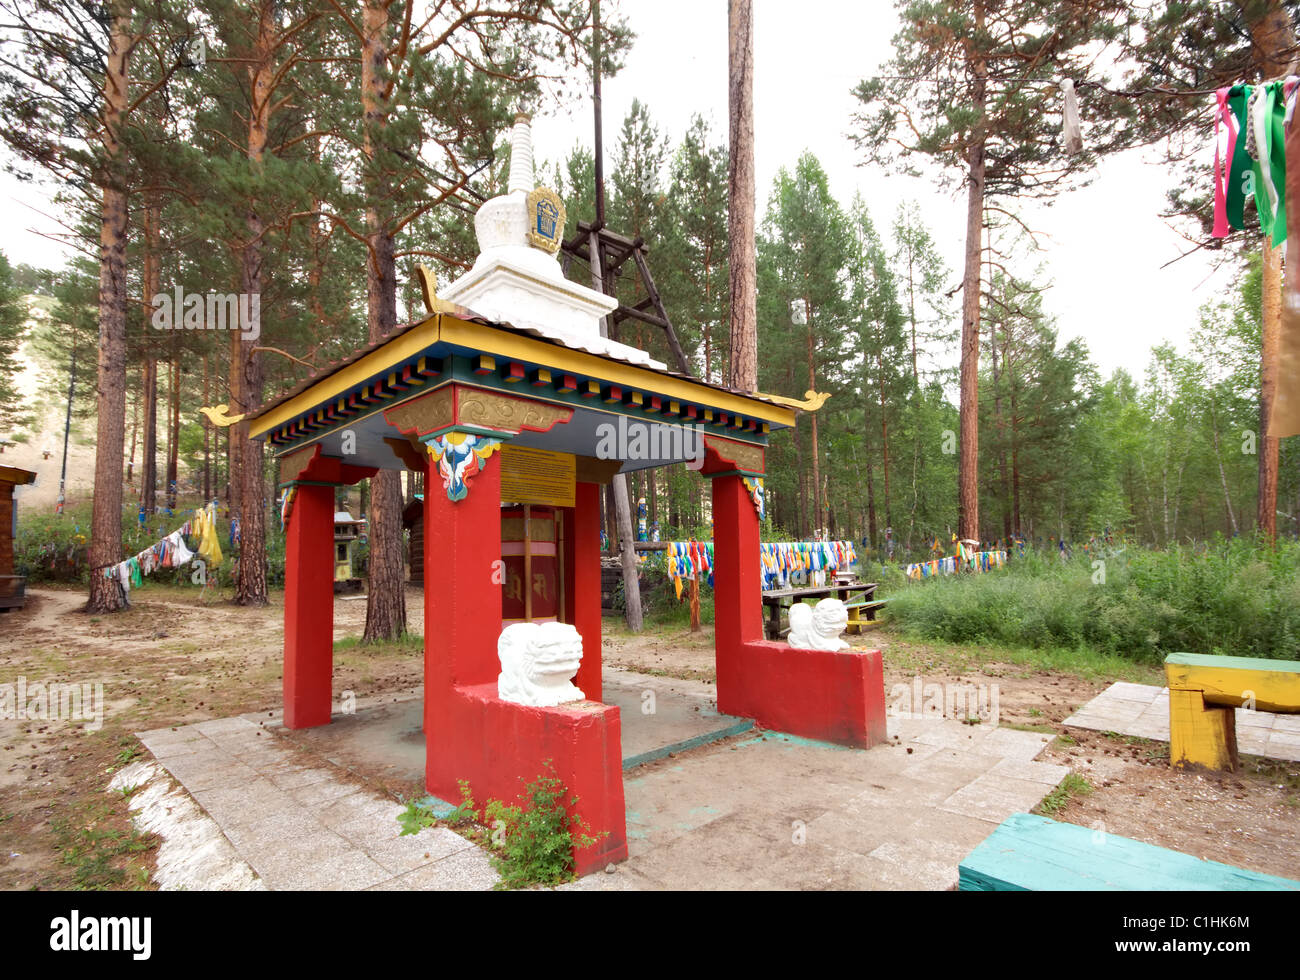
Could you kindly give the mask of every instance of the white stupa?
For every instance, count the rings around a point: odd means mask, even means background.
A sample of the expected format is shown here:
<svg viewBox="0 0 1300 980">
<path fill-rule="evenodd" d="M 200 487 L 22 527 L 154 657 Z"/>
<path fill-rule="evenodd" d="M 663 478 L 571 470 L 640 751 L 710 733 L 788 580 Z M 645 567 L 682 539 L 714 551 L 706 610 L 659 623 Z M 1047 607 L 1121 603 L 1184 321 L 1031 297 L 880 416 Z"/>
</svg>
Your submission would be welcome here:
<svg viewBox="0 0 1300 980">
<path fill-rule="evenodd" d="M 532 329 L 571 348 L 612 356 L 631 363 L 663 369 L 667 366 L 640 349 L 601 337 L 600 320 L 618 307 L 617 299 L 565 279 L 556 253 L 564 234 L 562 207 L 554 228 L 547 223 L 545 198 L 553 194 L 536 187 L 529 118 L 521 113 L 513 126 L 508 193 L 485 201 L 475 216 L 475 232 L 481 252 L 470 271 L 439 292 L 442 298 L 465 307 L 488 320 Z"/>
</svg>

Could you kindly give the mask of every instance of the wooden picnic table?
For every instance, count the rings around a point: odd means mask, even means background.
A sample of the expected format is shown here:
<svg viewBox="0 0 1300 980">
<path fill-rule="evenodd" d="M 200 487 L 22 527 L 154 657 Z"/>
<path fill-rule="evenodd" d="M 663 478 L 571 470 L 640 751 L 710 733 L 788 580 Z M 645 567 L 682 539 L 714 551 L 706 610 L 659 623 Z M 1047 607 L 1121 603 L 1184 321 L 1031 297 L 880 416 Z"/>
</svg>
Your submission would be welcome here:
<svg viewBox="0 0 1300 980">
<path fill-rule="evenodd" d="M 782 629 L 781 622 L 782 610 L 788 608 L 792 602 L 810 598 L 839 598 L 848 606 L 861 609 L 869 620 L 874 620 L 875 609 L 881 604 L 873 599 L 878 583 L 866 583 L 841 582 L 829 585 L 767 590 L 762 592 L 762 602 L 770 614 L 764 625 L 768 640 L 780 639 L 789 629 Z"/>
</svg>

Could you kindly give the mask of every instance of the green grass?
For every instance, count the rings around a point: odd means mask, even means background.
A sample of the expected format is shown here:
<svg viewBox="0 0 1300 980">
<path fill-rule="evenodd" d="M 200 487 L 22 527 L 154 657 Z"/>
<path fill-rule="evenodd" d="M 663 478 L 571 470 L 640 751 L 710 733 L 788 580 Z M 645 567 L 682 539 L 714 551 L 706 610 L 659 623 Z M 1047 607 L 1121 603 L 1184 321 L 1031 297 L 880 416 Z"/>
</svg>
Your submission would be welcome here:
<svg viewBox="0 0 1300 980">
<path fill-rule="evenodd" d="M 1074 773 L 1069 773 L 1055 789 L 1045 797 L 1035 810 L 1044 815 L 1052 816 L 1061 811 L 1073 798 L 1087 795 L 1093 792 L 1094 787 L 1083 777 Z"/>
<path fill-rule="evenodd" d="M 423 635 L 407 631 L 396 639 L 366 643 L 358 636 L 351 636 L 335 641 L 333 647 L 336 653 L 348 651 L 364 655 L 391 653 L 406 654 L 423 652 Z"/>
<path fill-rule="evenodd" d="M 948 576 L 917 583 L 890 581 L 881 584 L 890 597 L 888 620 L 910 637 L 964 644 L 988 644 L 1046 652 L 1049 668 L 1075 672 L 1099 655 L 1126 661 L 1156 665 L 1170 652 L 1192 652 L 1300 660 L 1300 542 L 1280 541 L 1274 550 L 1241 538 L 1198 546 L 1154 550 L 1131 546 L 1120 555 L 1106 558 L 1102 582 L 1087 552 L 1066 561 L 1033 553 L 1013 559 L 1006 568 L 985 574 Z"/>
<path fill-rule="evenodd" d="M 890 666 L 909 672 L 923 673 L 937 669 L 947 669 L 957 673 L 980 671 L 998 676 L 994 663 L 1023 669 L 1014 675 L 1026 679 L 1040 673 L 1068 673 L 1088 680 L 1105 681 L 1124 680 L 1140 683 L 1156 683 L 1163 677 L 1163 672 L 1155 665 L 1097 651 L 1086 647 L 1064 648 L 1034 648 L 1021 645 L 1005 645 L 994 642 L 949 645 L 954 641 L 930 643 L 895 622 L 888 629 L 897 637 L 888 644 L 887 659 Z M 873 646 L 869 638 L 864 646 Z"/>
<path fill-rule="evenodd" d="M 52 821 L 56 849 L 60 852 L 62 863 L 71 869 L 73 890 L 138 889 L 146 887 L 149 881 L 148 868 L 141 857 L 158 845 L 154 835 L 141 834 L 128 822 L 128 829 L 122 830 L 111 825 L 113 815 L 108 804 L 96 801 L 82 807 L 70 814 Z"/>
<path fill-rule="evenodd" d="M 1043 724 L 1013 723 L 1008 723 L 1002 722 L 999 727 L 1007 728 L 1041 734 L 1055 734 L 1055 729 L 1050 726 Z"/>
</svg>

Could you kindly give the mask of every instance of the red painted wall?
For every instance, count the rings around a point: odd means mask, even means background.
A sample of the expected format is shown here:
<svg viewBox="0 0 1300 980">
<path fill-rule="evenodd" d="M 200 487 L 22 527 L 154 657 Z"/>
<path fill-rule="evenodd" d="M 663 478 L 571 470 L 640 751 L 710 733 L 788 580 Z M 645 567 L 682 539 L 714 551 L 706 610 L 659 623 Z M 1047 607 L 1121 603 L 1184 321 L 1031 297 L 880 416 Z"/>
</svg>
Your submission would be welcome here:
<svg viewBox="0 0 1300 980">
<path fill-rule="evenodd" d="M 715 637 L 719 712 L 754 719 L 765 727 L 804 737 L 861 747 L 879 744 L 887 738 L 882 664 L 880 651 L 829 652 L 796 650 L 785 644 L 762 641 L 761 576 L 759 554 L 759 523 L 756 511 L 740 476 L 718 476 L 712 482 L 715 537 Z"/>
<path fill-rule="evenodd" d="M 283 685 L 285 726 L 292 729 L 324 725 L 330 722 L 332 699 L 333 540 L 334 487 L 301 485 L 297 490 L 287 530 L 284 621 L 285 625 Z"/>
<path fill-rule="evenodd" d="M 468 780 L 477 805 L 492 797 L 516 805 L 526 785 L 544 774 L 547 760 L 576 803 L 566 808 L 583 819 L 591 836 L 601 838 L 590 847 L 575 851 L 575 871 L 581 875 L 627 858 L 621 750 L 621 724 L 618 708 L 586 701 L 550 708 L 536 708 L 500 701 L 494 683 L 458 688 L 443 705 L 448 723 L 435 753 L 431 744 L 427 759 L 428 791 L 448 801 L 459 801 L 458 780 Z"/>
<path fill-rule="evenodd" d="M 525 785 L 542 775 L 544 760 L 551 759 L 557 776 L 580 801 L 571 810 L 582 815 L 594 836 L 606 832 L 601 842 L 574 855 L 579 875 L 626 857 L 626 842 L 619 709 L 586 701 L 554 708 L 530 708 L 497 699 L 497 641 L 502 627 L 500 570 L 501 538 L 499 460 L 490 457 L 483 471 L 469 480 L 467 498 L 454 503 L 447 499 L 434 465 L 427 478 L 425 501 L 425 713 L 427 790 L 448 801 L 459 801 L 458 780 L 467 780 L 478 804 L 494 797 L 513 804 Z M 590 561 L 583 559 L 591 534 L 581 529 L 599 521 L 591 516 L 592 492 L 579 483 L 575 521 L 575 623 L 584 637 L 583 669 L 599 671 L 599 531 Z M 596 656 L 588 662 L 586 639 L 593 629 L 592 610 L 587 594 L 594 598 Z M 596 588 L 585 588 L 585 577 L 594 574 Z"/>
</svg>

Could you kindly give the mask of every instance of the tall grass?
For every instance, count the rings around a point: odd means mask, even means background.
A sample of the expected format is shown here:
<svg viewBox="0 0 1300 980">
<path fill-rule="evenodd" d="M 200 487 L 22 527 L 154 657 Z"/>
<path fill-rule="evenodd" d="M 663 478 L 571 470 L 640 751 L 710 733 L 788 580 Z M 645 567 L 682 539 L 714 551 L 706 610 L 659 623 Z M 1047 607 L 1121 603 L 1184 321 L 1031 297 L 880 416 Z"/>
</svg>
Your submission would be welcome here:
<svg viewBox="0 0 1300 980">
<path fill-rule="evenodd" d="M 1173 651 L 1300 660 L 1300 543 L 1280 540 L 1275 550 L 1241 538 L 1159 550 L 1131 546 L 1117 555 L 1077 554 L 1067 561 L 1033 552 L 1012 560 L 1006 568 L 986 574 L 951 576 L 911 584 L 898 578 L 881 583 L 880 595 L 889 597 L 889 619 L 913 636 L 959 643 L 990 643 L 1037 648 L 1086 648 L 1146 662 L 1158 662 Z"/>
</svg>

